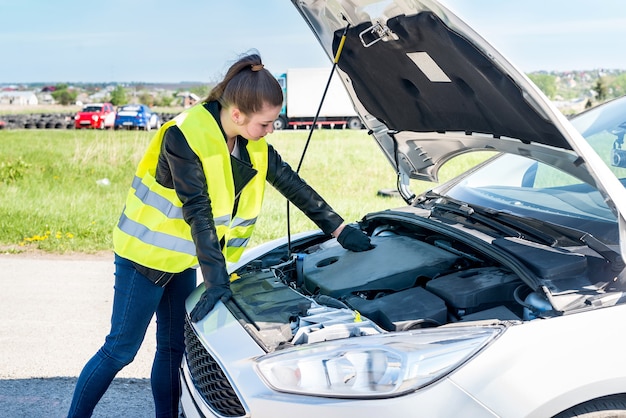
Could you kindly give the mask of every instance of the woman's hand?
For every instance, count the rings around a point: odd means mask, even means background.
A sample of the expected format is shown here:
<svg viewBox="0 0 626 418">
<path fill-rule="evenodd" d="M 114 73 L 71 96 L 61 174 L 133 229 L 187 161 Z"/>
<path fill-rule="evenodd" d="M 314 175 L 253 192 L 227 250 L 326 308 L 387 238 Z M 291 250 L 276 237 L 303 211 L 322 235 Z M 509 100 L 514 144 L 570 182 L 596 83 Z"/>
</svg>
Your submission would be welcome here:
<svg viewBox="0 0 626 418">
<path fill-rule="evenodd" d="M 209 288 L 204 291 L 196 305 L 190 313 L 190 318 L 193 323 L 197 322 L 204 318 L 214 307 L 218 300 L 220 300 L 224 303 L 231 298 L 232 294 L 229 283 L 226 283 Z"/>
<path fill-rule="evenodd" d="M 355 252 L 360 252 L 369 250 L 374 248 L 369 237 L 359 229 L 343 224 L 333 232 L 333 235 L 337 237 L 337 241 L 346 249 Z"/>
</svg>

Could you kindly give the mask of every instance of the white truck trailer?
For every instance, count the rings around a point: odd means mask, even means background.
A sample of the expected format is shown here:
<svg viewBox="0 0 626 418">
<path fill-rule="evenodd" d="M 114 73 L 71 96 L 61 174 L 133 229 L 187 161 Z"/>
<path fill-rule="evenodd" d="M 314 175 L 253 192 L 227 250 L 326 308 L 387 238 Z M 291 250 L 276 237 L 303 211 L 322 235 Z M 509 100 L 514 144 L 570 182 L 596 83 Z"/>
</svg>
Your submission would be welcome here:
<svg viewBox="0 0 626 418">
<path fill-rule="evenodd" d="M 275 130 L 290 128 L 296 129 L 300 127 L 310 128 L 312 124 L 317 111 L 330 74 L 331 68 L 294 68 L 279 76 L 277 78 L 283 89 L 284 98 L 283 107 L 279 116 L 274 123 Z M 317 125 L 334 128 L 362 129 L 362 122 L 354 108 L 349 96 L 338 75 L 334 73 L 317 120 Z"/>
</svg>

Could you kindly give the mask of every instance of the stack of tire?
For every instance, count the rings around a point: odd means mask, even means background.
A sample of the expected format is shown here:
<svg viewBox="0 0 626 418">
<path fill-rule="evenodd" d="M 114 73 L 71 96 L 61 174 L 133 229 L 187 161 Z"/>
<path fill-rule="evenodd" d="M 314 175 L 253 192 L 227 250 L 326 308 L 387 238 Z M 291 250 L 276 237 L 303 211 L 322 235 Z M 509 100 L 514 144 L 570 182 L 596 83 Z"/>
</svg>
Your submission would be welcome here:
<svg viewBox="0 0 626 418">
<path fill-rule="evenodd" d="M 0 129 L 74 129 L 74 114 L 55 114 L 43 113 L 41 114 L 18 114 L 0 115 Z"/>
<path fill-rule="evenodd" d="M 75 129 L 74 118 L 74 114 L 58 114 L 42 113 L 40 114 L 16 114 L 0 115 L 0 130 L 3 129 Z M 159 113 L 162 124 L 174 118 L 177 114 L 169 113 Z"/>
<path fill-rule="evenodd" d="M 161 123 L 164 123 L 172 119 L 177 115 L 173 113 L 159 113 Z"/>
</svg>

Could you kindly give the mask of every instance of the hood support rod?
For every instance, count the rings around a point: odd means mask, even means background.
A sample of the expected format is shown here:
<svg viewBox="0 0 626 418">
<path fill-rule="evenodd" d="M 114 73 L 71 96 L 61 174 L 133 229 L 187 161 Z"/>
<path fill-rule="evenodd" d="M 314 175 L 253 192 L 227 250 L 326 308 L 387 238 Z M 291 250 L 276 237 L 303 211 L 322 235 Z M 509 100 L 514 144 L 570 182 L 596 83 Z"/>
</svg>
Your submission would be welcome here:
<svg viewBox="0 0 626 418">
<path fill-rule="evenodd" d="M 346 40 L 347 34 L 350 25 L 348 22 L 343 31 L 339 46 L 335 55 L 328 79 L 325 87 L 317 110 L 310 129 L 306 143 L 301 155 L 299 163 L 295 173 L 299 173 L 314 130 L 316 127 L 318 118 L 333 76 Z M 288 251 L 288 258 L 291 258 L 292 249 L 291 244 L 290 211 L 290 203 L 287 199 L 287 229 Z M 342 16 L 345 21 L 345 16 Z"/>
</svg>

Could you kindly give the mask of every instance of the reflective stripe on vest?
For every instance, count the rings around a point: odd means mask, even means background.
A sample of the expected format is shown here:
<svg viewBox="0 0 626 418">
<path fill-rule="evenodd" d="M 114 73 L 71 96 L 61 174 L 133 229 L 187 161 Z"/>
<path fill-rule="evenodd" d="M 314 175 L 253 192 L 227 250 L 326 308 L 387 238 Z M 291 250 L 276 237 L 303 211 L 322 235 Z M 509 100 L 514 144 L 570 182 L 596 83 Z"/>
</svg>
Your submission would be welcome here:
<svg viewBox="0 0 626 418">
<path fill-rule="evenodd" d="M 170 201 L 156 193 L 152 192 L 147 186 L 143 184 L 141 179 L 135 176 L 133 180 L 132 186 L 135 190 L 135 196 L 146 205 L 153 207 L 169 218 L 179 219 L 183 219 L 182 207 L 174 206 Z M 231 215 L 225 215 L 225 216 L 214 218 L 215 225 L 223 225 L 228 226 L 231 219 Z M 232 225 L 237 225 L 238 220 L 236 219 Z M 242 225 L 244 224 L 244 220 L 240 220 Z"/>
<path fill-rule="evenodd" d="M 160 195 L 151 191 L 148 187 L 141 182 L 141 178 L 135 176 L 132 183 L 132 186 L 135 190 L 135 194 L 144 204 L 155 208 L 168 217 L 171 218 L 183 219 L 182 208 L 174 205 L 168 200 Z"/>
<path fill-rule="evenodd" d="M 125 214 L 122 214 L 119 221 L 118 226 L 122 231 L 144 242 L 149 242 L 159 247 L 195 256 L 196 254 L 195 246 L 193 242 L 160 232 L 151 230 L 145 226 L 128 218 Z"/>
</svg>

